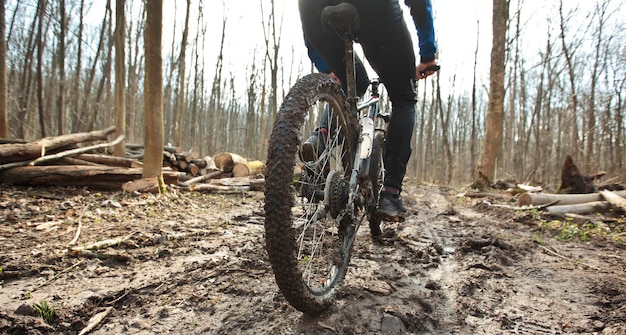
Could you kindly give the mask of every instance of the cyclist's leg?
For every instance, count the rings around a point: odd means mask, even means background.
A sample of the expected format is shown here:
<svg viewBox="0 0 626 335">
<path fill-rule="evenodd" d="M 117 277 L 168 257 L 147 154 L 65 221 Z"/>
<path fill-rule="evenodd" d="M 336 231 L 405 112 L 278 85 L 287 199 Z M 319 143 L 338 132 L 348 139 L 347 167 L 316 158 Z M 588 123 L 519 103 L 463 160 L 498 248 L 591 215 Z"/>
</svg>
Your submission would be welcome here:
<svg viewBox="0 0 626 335">
<path fill-rule="evenodd" d="M 416 98 L 412 83 L 415 79 L 415 54 L 410 33 L 402 16 L 402 11 L 397 0 L 390 0 L 386 2 L 389 6 L 387 11 L 372 12 L 378 25 L 376 29 L 369 29 L 362 31 L 360 39 L 366 56 L 386 87 L 392 104 L 392 114 L 388 130 L 387 146 L 385 158 L 385 189 L 393 193 L 399 193 L 402 187 L 402 182 L 406 172 L 406 168 L 411 152 L 411 139 L 414 127 Z M 404 209 L 400 201 L 399 206 Z"/>
</svg>

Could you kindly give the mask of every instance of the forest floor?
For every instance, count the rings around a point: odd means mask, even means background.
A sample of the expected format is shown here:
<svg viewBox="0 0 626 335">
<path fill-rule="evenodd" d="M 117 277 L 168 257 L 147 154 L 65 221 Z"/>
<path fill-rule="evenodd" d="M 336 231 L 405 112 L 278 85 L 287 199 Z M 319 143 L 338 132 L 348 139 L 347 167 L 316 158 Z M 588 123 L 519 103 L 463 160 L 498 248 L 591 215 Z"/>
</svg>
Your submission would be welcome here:
<svg viewBox="0 0 626 335">
<path fill-rule="evenodd" d="M 517 210 L 496 206 L 500 200 L 458 197 L 460 190 L 439 186 L 406 183 L 405 202 L 411 213 L 406 221 L 385 226 L 386 244 L 372 244 L 367 226 L 360 230 L 347 276 L 338 293 L 337 300 L 328 312 L 315 318 L 301 314 L 287 303 L 276 286 L 264 247 L 263 193 L 205 194 L 173 190 L 161 196 L 100 192 L 79 188 L 29 188 L 0 185 L 0 333 L 15 334 L 359 334 L 626 334 L 626 221 L 622 212 L 579 221 L 548 215 L 538 210 Z"/>
</svg>

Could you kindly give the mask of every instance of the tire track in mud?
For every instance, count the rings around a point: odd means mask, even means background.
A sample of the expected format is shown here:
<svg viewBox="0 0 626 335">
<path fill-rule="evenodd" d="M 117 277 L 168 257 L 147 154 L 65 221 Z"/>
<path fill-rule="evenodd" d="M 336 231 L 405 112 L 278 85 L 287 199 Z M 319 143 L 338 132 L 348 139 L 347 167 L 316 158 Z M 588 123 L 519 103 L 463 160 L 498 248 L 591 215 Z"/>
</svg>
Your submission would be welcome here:
<svg viewBox="0 0 626 335">
<path fill-rule="evenodd" d="M 374 245 L 369 239 L 367 229 L 360 231 L 349 270 L 335 306 L 326 315 L 301 323 L 300 330 L 302 334 L 554 334 L 590 334 L 603 329 L 605 323 L 598 321 L 597 298 L 590 296 L 589 280 L 583 271 L 565 272 L 561 260 L 544 253 L 533 244 L 534 236 L 508 217 L 501 218 L 481 212 L 481 207 L 461 206 L 458 211 L 451 203 L 448 189 L 435 187 L 420 187 L 419 191 L 406 198 L 407 206 L 415 210 L 405 223 L 390 224 L 386 229 L 388 240 L 386 245 Z"/>
<path fill-rule="evenodd" d="M 108 307 L 115 307 L 91 334 L 123 333 L 134 334 L 172 333 L 191 334 L 493 334 L 626 334 L 626 250 L 617 243 L 592 244 L 554 240 L 530 222 L 519 221 L 511 212 L 474 204 L 472 200 L 455 198 L 450 188 L 406 183 L 405 203 L 412 213 L 405 222 L 384 225 L 385 242 L 373 244 L 366 225 L 360 230 L 346 278 L 337 292 L 337 301 L 326 314 L 316 317 L 304 316 L 288 304 L 278 290 L 265 252 L 260 195 L 243 200 L 240 196 L 172 199 L 185 206 L 170 208 L 171 202 L 160 200 L 155 208 L 139 206 L 122 215 L 97 216 L 85 229 L 83 242 L 127 235 L 129 230 L 136 231 L 132 243 L 112 247 L 133 256 L 128 264 L 119 264 L 97 259 L 89 259 L 37 290 L 29 300 L 19 295 L 73 264 L 78 260 L 59 256 L 50 261 L 30 256 L 34 245 L 41 245 L 41 250 L 59 250 L 61 245 L 55 232 L 33 235 L 26 222 L 6 227 L 5 240 L 15 241 L 10 253 L 1 255 L 0 260 L 16 264 L 19 276 L 5 276 L 0 284 L 0 331 L 34 334 L 78 334 L 92 316 Z M 58 305 L 58 318 L 53 325 L 46 324 L 37 316 L 15 314 L 17 306 L 44 299 Z M 26 229 L 28 234 L 21 233 L 15 228 Z M 159 213 L 157 219 L 150 211 Z"/>
</svg>

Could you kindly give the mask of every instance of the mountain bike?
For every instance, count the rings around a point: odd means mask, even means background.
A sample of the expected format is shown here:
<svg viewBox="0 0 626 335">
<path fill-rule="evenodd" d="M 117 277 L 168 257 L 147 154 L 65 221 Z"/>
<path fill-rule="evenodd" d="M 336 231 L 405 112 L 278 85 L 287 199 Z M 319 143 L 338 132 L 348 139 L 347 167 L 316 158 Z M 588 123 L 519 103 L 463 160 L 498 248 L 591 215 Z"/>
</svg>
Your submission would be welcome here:
<svg viewBox="0 0 626 335">
<path fill-rule="evenodd" d="M 265 187 L 265 230 L 266 248 L 278 287 L 288 302 L 299 311 L 309 314 L 320 314 L 334 303 L 336 291 L 346 274 L 357 233 L 362 223 L 368 221 L 372 238 L 381 236 L 380 219 L 376 212 L 385 172 L 383 162 L 387 126 L 391 115 L 382 110 L 379 94 L 380 81 L 373 79 L 370 84 L 368 100 L 359 101 L 356 92 L 355 64 L 353 42 L 355 33 L 359 28 L 359 17 L 355 7 L 347 3 L 326 7 L 322 13 L 322 24 L 335 33 L 344 41 L 347 76 L 347 95 L 341 86 L 328 75 L 321 73 L 313 73 L 300 78 L 289 91 L 277 114 L 269 141 Z M 314 161 L 302 161 L 299 156 L 302 140 L 318 127 L 320 116 L 329 107 L 331 116 L 325 148 Z"/>
</svg>

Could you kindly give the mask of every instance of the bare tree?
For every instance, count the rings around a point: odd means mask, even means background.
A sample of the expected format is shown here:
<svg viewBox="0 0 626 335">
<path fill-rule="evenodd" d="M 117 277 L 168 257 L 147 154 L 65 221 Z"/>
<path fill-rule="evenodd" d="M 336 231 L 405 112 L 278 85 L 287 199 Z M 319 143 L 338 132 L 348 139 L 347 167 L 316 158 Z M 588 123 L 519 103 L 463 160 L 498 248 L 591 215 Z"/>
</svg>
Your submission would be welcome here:
<svg viewBox="0 0 626 335">
<path fill-rule="evenodd" d="M 80 109 L 76 111 L 76 118 L 74 122 L 73 132 L 77 132 L 80 128 L 83 121 L 87 120 L 90 124 L 95 116 L 93 114 L 98 111 L 89 108 L 89 98 L 91 94 L 93 83 L 96 78 L 96 73 L 100 57 L 103 52 L 105 45 L 105 41 L 107 37 L 107 30 L 110 26 L 109 17 L 111 14 L 111 0 L 107 0 L 105 14 L 103 17 L 98 44 L 91 68 L 85 84 L 85 91 Z M 78 95 L 78 91 L 74 93 Z M 82 21 L 82 15 L 81 17 L 81 23 Z"/>
<path fill-rule="evenodd" d="M 486 130 L 479 164 L 474 177 L 474 185 L 481 188 L 489 184 L 494 180 L 498 150 L 501 144 L 503 127 L 504 113 L 504 102 L 505 90 L 504 86 L 505 70 L 505 56 L 506 36 L 509 13 L 509 0 L 493 0 L 493 36 L 491 56 L 490 81 L 490 90 L 488 108 L 486 122 Z"/>
<path fill-rule="evenodd" d="M 114 36 L 115 50 L 115 74 L 114 113 L 116 132 L 116 136 L 125 134 L 126 130 L 126 78 L 125 55 L 125 32 L 126 28 L 125 7 L 125 0 L 116 0 L 116 24 Z M 114 147 L 113 151 L 115 156 L 121 157 L 125 157 L 125 141 L 121 141 Z"/>
<path fill-rule="evenodd" d="M 221 85 L 222 79 L 224 45 L 226 34 L 226 28 L 227 18 L 224 14 L 222 24 L 222 31 L 218 56 L 215 67 L 215 71 L 210 94 L 208 112 L 213 121 L 208 124 L 209 128 L 208 139 L 209 147 L 209 152 L 214 151 L 216 147 L 217 140 L 221 133 L 220 129 L 216 126 L 220 112 L 222 102 L 221 99 L 222 89 Z"/>
<path fill-rule="evenodd" d="M 139 85 L 141 74 L 143 71 L 143 53 L 140 44 L 144 34 L 145 12 L 143 7 L 138 11 L 140 18 L 137 20 L 128 20 L 129 26 L 128 32 L 129 36 L 127 40 L 128 52 L 128 59 L 127 63 L 128 69 L 128 82 L 126 111 L 127 117 L 126 119 L 129 126 L 126 132 L 128 136 L 126 140 L 135 142 L 139 141 L 138 138 L 141 138 L 143 129 L 135 125 L 140 124 L 141 110 L 140 106 L 141 102 L 139 98 Z M 143 5 L 143 0 L 140 3 L 142 7 Z"/>
<path fill-rule="evenodd" d="M 572 115 L 573 115 L 572 124 L 573 129 L 570 133 L 571 146 L 575 151 L 571 153 L 575 162 L 578 157 L 578 150 L 577 150 L 579 141 L 577 116 L 578 112 L 578 101 L 576 83 L 576 72 L 574 64 L 573 56 L 576 49 L 576 45 L 568 45 L 566 41 L 567 27 L 568 20 L 563 12 L 563 0 L 559 0 L 559 17 L 560 37 L 563 54 L 565 58 L 568 71 L 568 76 L 570 87 L 570 95 Z"/>
<path fill-rule="evenodd" d="M 477 137 L 477 100 L 476 94 L 477 88 L 477 67 L 480 36 L 480 25 L 478 20 L 477 22 L 477 29 L 476 46 L 474 54 L 474 61 L 472 82 L 471 111 L 471 124 L 470 147 L 470 154 L 471 158 L 470 163 L 470 171 L 475 171 L 476 167 L 476 161 L 477 151 L 476 147 Z"/>
<path fill-rule="evenodd" d="M 606 57 L 605 48 L 603 45 L 605 36 L 603 36 L 607 18 L 607 2 L 604 2 L 596 5 L 595 14 L 598 20 L 597 33 L 595 41 L 595 52 L 593 56 L 593 61 L 591 65 L 591 78 L 587 111 L 587 125 L 585 155 L 585 171 L 591 171 L 592 167 L 592 162 L 597 161 L 594 151 L 595 141 L 594 135 L 596 131 L 596 120 L 595 116 L 596 112 L 596 94 L 598 84 L 600 67 L 602 67 L 603 57 Z"/>
<path fill-rule="evenodd" d="M 3 37 L 6 36 L 6 27 L 5 12 L 6 0 L 2 0 L 0 4 L 0 36 L 3 36 L 0 40 L 0 138 L 9 138 L 8 119 L 8 101 L 7 71 L 6 61 L 7 63 L 6 46 L 6 39 Z"/>
<path fill-rule="evenodd" d="M 47 0 L 39 1 L 38 10 L 38 21 L 37 44 L 37 84 L 38 88 L 37 93 L 40 130 L 41 137 L 46 137 L 45 118 L 44 103 L 43 71 L 44 33 L 43 29 L 44 25 L 45 12 L 47 5 Z"/>
<path fill-rule="evenodd" d="M 281 27 L 277 27 L 275 2 L 274 0 L 270 0 L 269 16 L 267 22 L 265 20 L 265 11 L 263 5 L 264 0 L 260 0 L 261 10 L 263 21 L 263 30 L 266 49 L 266 60 L 267 60 L 270 72 L 270 90 L 268 108 L 269 106 L 269 122 L 272 123 L 278 108 L 277 103 L 279 58 L 280 42 L 281 38 L 279 34 Z M 264 147 L 262 143 L 265 143 L 265 134 L 261 134 L 261 147 Z"/>
<path fill-rule="evenodd" d="M 58 45 L 59 79 L 58 86 L 57 109 L 57 134 L 60 135 L 64 134 L 66 120 L 65 113 L 65 99 L 66 95 L 65 82 L 66 81 L 65 74 L 66 43 L 67 24 L 67 20 L 65 4 L 65 0 L 59 0 L 59 22 Z"/>
<path fill-rule="evenodd" d="M 83 39 L 84 25 L 84 6 L 85 8 L 84 0 L 80 0 L 79 13 L 79 17 L 77 39 L 77 47 L 76 66 L 74 72 L 73 99 L 74 115 L 78 116 L 80 112 L 79 102 L 80 104 L 80 89 L 82 66 Z M 78 129 L 79 123 L 76 116 L 72 121 L 72 131 L 76 131 Z"/>
<path fill-rule="evenodd" d="M 248 88 L 246 92 L 247 100 L 246 127 L 244 146 L 247 155 L 256 154 L 254 151 L 255 145 L 255 139 L 257 139 L 256 109 L 257 103 L 257 91 L 256 93 L 257 85 L 256 78 L 258 74 L 256 68 L 255 63 L 253 60 L 250 70 Z"/>
<path fill-rule="evenodd" d="M 176 113 L 177 118 L 176 123 L 176 139 L 175 141 L 177 147 L 182 145 L 183 124 L 185 107 L 185 83 L 186 61 L 186 51 L 188 34 L 190 10 L 191 6 L 191 1 L 187 0 L 187 4 L 185 20 L 181 44 L 181 48 L 178 60 L 178 87 L 176 107 Z"/>
<path fill-rule="evenodd" d="M 162 35 L 162 0 L 151 0 L 146 2 L 145 56 L 144 103 L 144 141 L 145 151 L 144 156 L 143 177 L 146 178 L 156 176 L 158 180 L 160 189 L 164 189 L 163 173 L 162 175 L 164 130 L 163 119 L 163 108 L 162 101 L 163 97 L 162 84 L 162 55 L 161 51 Z"/>
</svg>

